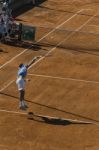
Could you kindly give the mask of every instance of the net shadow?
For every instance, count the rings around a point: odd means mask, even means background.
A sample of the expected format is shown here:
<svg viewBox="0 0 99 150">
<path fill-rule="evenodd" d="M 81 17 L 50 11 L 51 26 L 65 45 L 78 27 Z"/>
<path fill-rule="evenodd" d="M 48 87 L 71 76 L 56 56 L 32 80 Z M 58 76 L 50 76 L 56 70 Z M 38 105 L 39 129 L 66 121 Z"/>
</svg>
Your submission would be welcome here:
<svg viewBox="0 0 99 150">
<path fill-rule="evenodd" d="M 88 29 L 85 30 L 87 31 L 79 31 L 67 29 L 56 29 L 54 30 L 53 28 L 53 32 L 49 35 L 47 36 L 39 42 L 37 44 L 50 47 L 53 47 L 65 49 L 72 50 L 80 52 L 90 53 L 94 55 L 93 53 L 98 53 L 99 51 L 99 43 L 98 41 L 99 37 L 99 33 L 95 32 L 88 31 Z M 37 41 L 38 37 L 41 37 L 43 32 L 47 33 L 51 32 L 52 29 L 48 27 L 36 27 L 36 39 Z M 97 55 L 98 57 L 98 54 L 94 54 Z"/>
<path fill-rule="evenodd" d="M 73 46 L 69 45 L 71 46 L 66 45 L 68 46 L 59 45 L 61 46 L 57 46 L 57 48 L 60 48 L 64 50 L 68 50 L 72 52 L 75 51 L 73 52 L 84 53 L 92 55 L 99 56 L 99 54 L 95 54 L 98 53 L 99 51 L 99 49 L 97 48 L 89 48 L 91 49 L 87 48 L 82 48 L 78 46 L 71 47 Z M 54 44 L 40 43 L 38 44 L 37 45 L 37 46 L 41 46 L 42 48 L 42 46 L 51 47 L 55 47 L 55 45 Z"/>
</svg>

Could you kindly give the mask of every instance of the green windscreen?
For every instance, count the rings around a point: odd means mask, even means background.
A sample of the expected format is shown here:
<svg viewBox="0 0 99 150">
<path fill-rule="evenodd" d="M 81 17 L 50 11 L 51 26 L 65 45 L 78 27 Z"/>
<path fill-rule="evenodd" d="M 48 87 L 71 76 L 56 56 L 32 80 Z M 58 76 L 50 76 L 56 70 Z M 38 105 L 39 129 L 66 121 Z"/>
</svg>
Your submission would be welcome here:
<svg viewBox="0 0 99 150">
<path fill-rule="evenodd" d="M 31 41 L 35 40 L 35 34 L 36 28 L 34 27 L 29 26 L 25 25 L 22 25 L 22 33 L 21 37 L 22 35 L 22 40 L 26 40 Z"/>
</svg>

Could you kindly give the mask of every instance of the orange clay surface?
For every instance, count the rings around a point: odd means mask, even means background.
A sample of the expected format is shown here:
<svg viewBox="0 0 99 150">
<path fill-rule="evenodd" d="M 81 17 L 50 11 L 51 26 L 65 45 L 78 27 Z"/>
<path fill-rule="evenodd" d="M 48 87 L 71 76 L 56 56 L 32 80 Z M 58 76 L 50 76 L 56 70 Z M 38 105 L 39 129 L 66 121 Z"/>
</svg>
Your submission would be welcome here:
<svg viewBox="0 0 99 150">
<path fill-rule="evenodd" d="M 30 45 L 25 43 L 19 44 L 15 43 L 12 45 L 0 43 L 0 150 L 99 150 L 99 34 L 99 2 L 92 0 L 49 0 L 42 3 L 37 7 L 35 7 L 19 15 L 16 19 L 21 21 L 26 24 L 30 25 L 51 27 L 52 29 L 47 31 L 43 29 L 38 32 L 35 39 L 38 45 L 28 46 Z M 31 69 L 28 70 L 28 77 L 32 80 L 26 84 L 26 93 L 25 98 L 29 107 L 28 111 L 20 111 L 18 105 L 19 105 L 18 92 L 17 87 L 15 82 L 17 74 L 18 66 L 21 62 L 26 64 L 35 56 L 40 56 L 38 55 L 45 56 L 31 66 Z M 32 120 L 27 119 L 27 114 L 21 114 L 26 112 L 31 111 L 36 113 L 58 117 L 62 117 L 70 119 L 76 119 L 86 121 L 96 122 L 98 124 L 72 124 L 72 123 L 63 125 L 63 124 L 57 122 L 56 124 L 44 121 L 40 118 L 36 117 Z M 79 31 L 79 34 L 72 32 L 61 34 L 56 33 L 56 36 L 52 33 L 56 31 L 56 27 L 63 30 L 70 30 Z M 48 40 L 49 37 L 50 42 L 56 45 L 52 45 L 44 44 L 44 41 Z M 92 32 L 95 34 L 81 34 L 80 32 Z M 65 48 L 61 47 L 62 43 Z M 43 38 L 46 34 L 46 39 Z M 14 112 L 21 112 L 17 114 Z"/>
</svg>

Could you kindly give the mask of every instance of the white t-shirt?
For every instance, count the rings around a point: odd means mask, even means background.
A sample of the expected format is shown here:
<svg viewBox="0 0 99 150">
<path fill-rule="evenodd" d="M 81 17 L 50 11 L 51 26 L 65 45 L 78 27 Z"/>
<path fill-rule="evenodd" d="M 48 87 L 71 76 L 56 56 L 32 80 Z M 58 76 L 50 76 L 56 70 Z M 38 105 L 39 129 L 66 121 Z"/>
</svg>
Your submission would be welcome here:
<svg viewBox="0 0 99 150">
<path fill-rule="evenodd" d="M 24 90 L 25 88 L 25 80 L 21 77 L 23 76 L 19 76 L 16 81 L 17 87 L 18 85 L 18 90 Z"/>
</svg>

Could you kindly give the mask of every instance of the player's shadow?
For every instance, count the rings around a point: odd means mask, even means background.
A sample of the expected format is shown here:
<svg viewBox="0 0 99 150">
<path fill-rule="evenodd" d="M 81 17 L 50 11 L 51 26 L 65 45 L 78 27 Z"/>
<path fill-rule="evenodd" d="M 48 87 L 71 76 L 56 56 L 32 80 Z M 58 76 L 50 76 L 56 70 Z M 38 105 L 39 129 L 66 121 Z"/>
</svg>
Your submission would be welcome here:
<svg viewBox="0 0 99 150">
<path fill-rule="evenodd" d="M 38 117 L 34 116 L 34 117 L 27 118 L 29 119 L 37 122 L 44 123 L 52 125 L 58 125 L 65 126 L 74 124 L 85 125 L 85 124 L 88 125 L 92 123 L 88 123 L 84 122 L 86 123 L 82 122 L 73 122 L 72 120 L 70 121 L 65 119 L 57 118 L 49 118 L 44 116 Z"/>
<path fill-rule="evenodd" d="M 64 126 L 72 124 L 70 121 L 63 120 L 59 119 L 51 119 L 44 117 L 42 117 L 42 119 L 45 123 L 55 125 L 63 125 Z"/>
<path fill-rule="evenodd" d="M 43 121 L 48 124 L 57 125 L 63 125 L 64 126 L 74 124 L 84 125 L 85 124 L 87 125 L 91 123 L 84 123 L 85 122 L 82 123 L 78 122 L 74 122 L 62 119 L 51 119 L 44 117 L 42 117 Z"/>
</svg>

